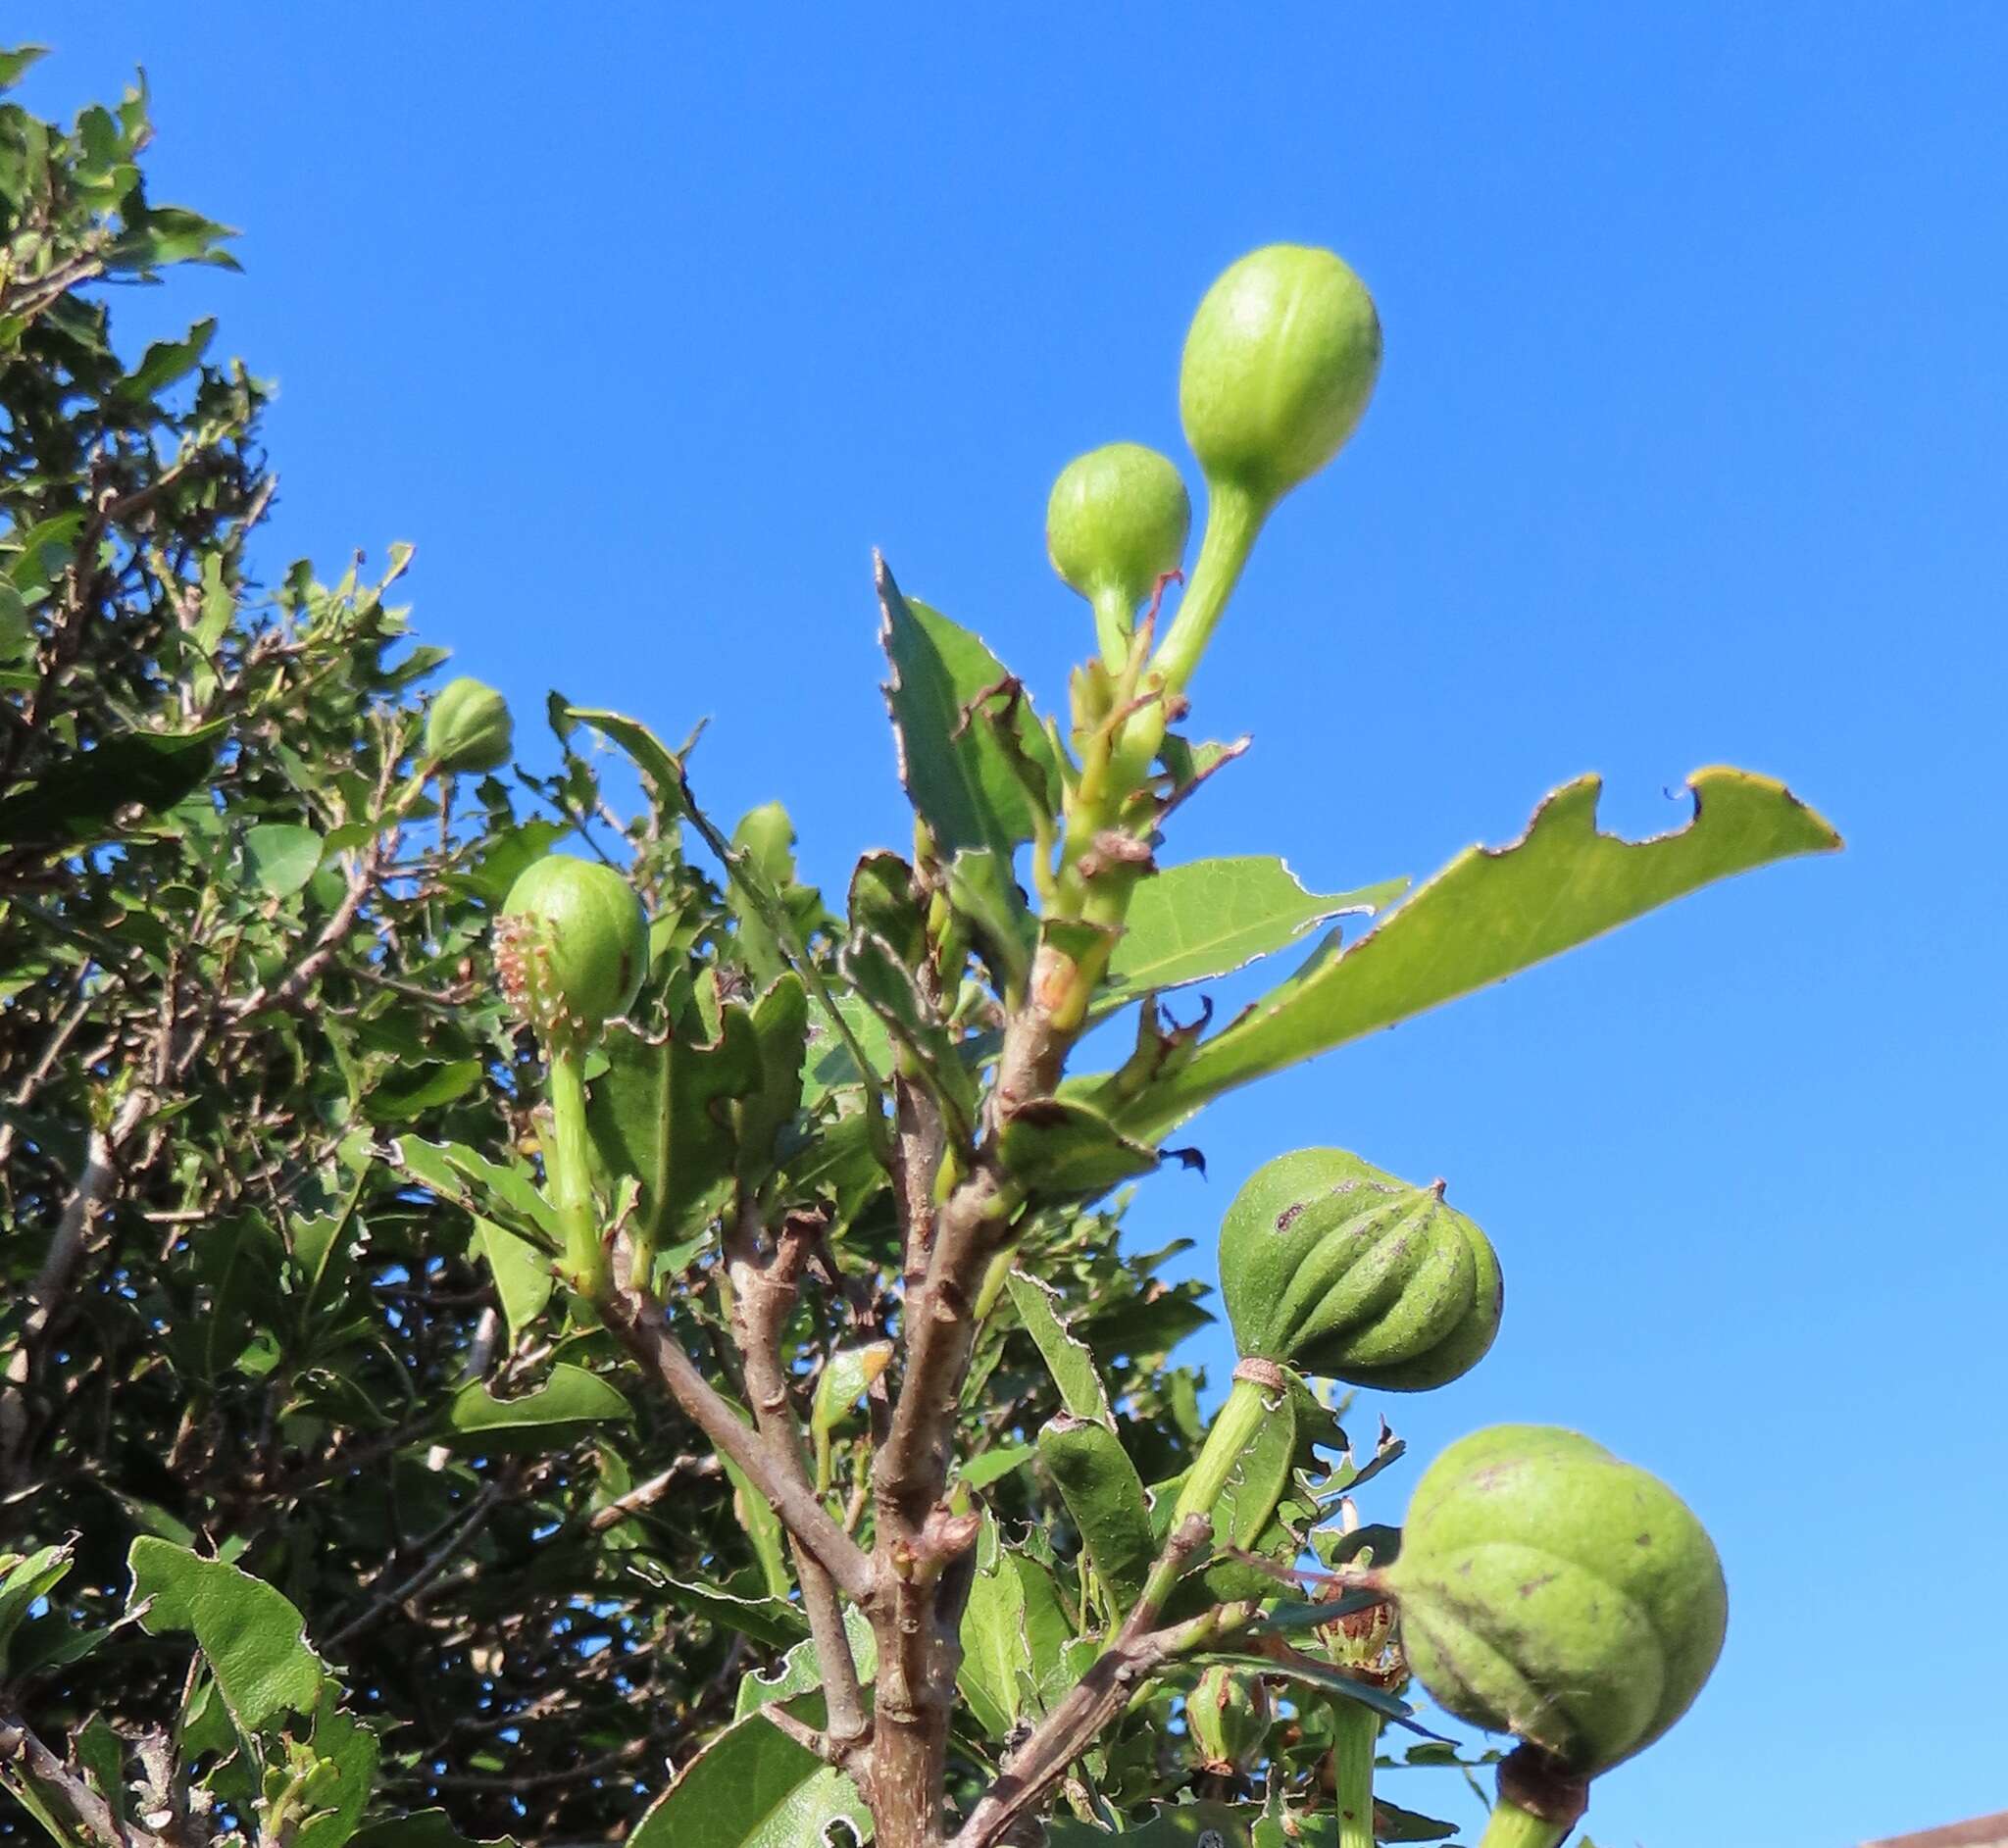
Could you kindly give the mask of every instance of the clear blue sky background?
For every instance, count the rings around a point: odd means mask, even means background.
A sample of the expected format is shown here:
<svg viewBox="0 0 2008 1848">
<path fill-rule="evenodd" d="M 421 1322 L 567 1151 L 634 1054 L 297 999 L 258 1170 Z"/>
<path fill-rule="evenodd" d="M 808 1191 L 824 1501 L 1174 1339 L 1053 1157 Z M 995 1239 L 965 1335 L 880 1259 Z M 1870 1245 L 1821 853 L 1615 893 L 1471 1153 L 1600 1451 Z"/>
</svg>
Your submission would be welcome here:
<svg viewBox="0 0 2008 1848">
<path fill-rule="evenodd" d="M 1364 6 L 1019 8 L 952 27 L 939 7 L 821 12 L 608 6 L 43 4 L 12 7 L 8 34 L 56 44 L 26 95 L 65 113 L 146 65 L 157 92 L 157 191 L 242 225 L 246 276 L 203 275 L 125 307 L 130 333 L 221 310 L 228 347 L 279 380 L 277 556 L 415 540 L 422 627 L 534 715 L 549 682 L 676 733 L 713 713 L 699 782 L 721 812 L 785 797 L 813 874 L 838 887 L 856 851 L 908 835 L 878 695 L 868 548 L 882 545 L 904 582 L 979 629 L 1051 701 L 1089 629 L 1043 561 L 1040 515 L 1054 470 L 1082 447 L 1122 435 L 1181 453 L 1174 382 L 1185 320 L 1209 278 L 1242 250 L 1278 237 L 1333 244 L 1372 284 L 1387 329 L 1383 383 L 1358 440 L 1276 521 L 1197 688 L 1203 730 L 1256 733 L 1256 751 L 1180 819 L 1167 857 L 1265 848 L 1330 886 L 1431 870 L 1467 842 L 1510 838 L 1543 790 L 1589 767 L 1608 775 L 1606 822 L 1635 833 L 1678 823 L 1682 774 L 1716 760 L 1782 774 L 1843 828 L 1850 850 L 1718 888 L 1571 958 L 1216 1108 L 1201 1124 L 1213 1176 L 1154 1182 L 1138 1229 L 1201 1240 L 1247 1171 L 1282 1146 L 1336 1140 L 1410 1177 L 1443 1176 L 1502 1248 L 1512 1301 L 1494 1356 L 1452 1390 L 1390 1408 L 1419 1452 L 1499 1417 L 1578 1424 L 1677 1483 L 1718 1535 L 1734 1591 L 1728 1654 L 1696 1711 L 1665 1743 L 1598 1786 L 1589 1826 L 1600 1842 L 1819 1848 L 2008 1805 L 2003 1600 L 2002 846 L 2008 251 L 2008 10 L 1989 5 Z M 1408 1790 L 1465 1815 L 1458 1787 Z"/>
</svg>

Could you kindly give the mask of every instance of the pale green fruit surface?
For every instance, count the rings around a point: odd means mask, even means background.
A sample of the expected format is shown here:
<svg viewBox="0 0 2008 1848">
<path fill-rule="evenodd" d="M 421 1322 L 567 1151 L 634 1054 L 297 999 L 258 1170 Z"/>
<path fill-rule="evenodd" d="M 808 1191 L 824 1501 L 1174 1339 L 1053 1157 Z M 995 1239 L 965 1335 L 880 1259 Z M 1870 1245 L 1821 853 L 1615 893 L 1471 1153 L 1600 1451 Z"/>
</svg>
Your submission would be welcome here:
<svg viewBox="0 0 2008 1848">
<path fill-rule="evenodd" d="M 646 922 L 640 904 L 625 878 L 608 865 L 553 854 L 528 866 L 512 887 L 502 911 L 499 957 L 510 993 L 541 1032 L 589 1033 L 632 1004 L 646 971 L 648 950 Z"/>
<path fill-rule="evenodd" d="M 1718 1554 L 1696 1517 L 1663 1482 L 1576 1432 L 1545 1426 L 1501 1424 L 1453 1443 L 1427 1471 L 1413 1494 L 1398 1559 L 1385 1577 L 1399 1604 L 1403 1644 L 1411 1669 L 1442 1706 L 1471 1723 L 1530 1740 L 1581 1776 L 1592 1776 L 1651 1744 L 1686 1711 L 1715 1666 L 1726 1630 L 1727 1594 Z"/>
<path fill-rule="evenodd" d="M 1327 465 L 1355 429 L 1371 398 L 1380 362 L 1381 336 L 1378 314 L 1365 285 L 1343 261 L 1329 250 L 1282 244 L 1258 249 L 1230 267 L 1205 293 L 1187 334 L 1180 375 L 1180 410 L 1187 438 L 1211 481 L 1234 483 L 1263 505 L 1274 501 Z"/>
<path fill-rule="evenodd" d="M 1046 533 L 1049 558 L 1061 578 L 1091 603 L 1104 595 L 1116 595 L 1130 614 L 1153 593 L 1159 578 L 1180 569 L 1189 532 L 1191 512 L 1188 494 L 1175 464 L 1160 453 L 1136 443 L 1117 442 L 1093 450 L 1070 463 L 1057 478 L 1047 505 Z"/>
<path fill-rule="evenodd" d="M 1260 1761 L 1271 1727 L 1272 1712 L 1268 1696 L 1259 1678 L 1247 1671 L 1217 1664 L 1207 1669 L 1185 1700 L 1187 1731 L 1207 1768 L 1221 1773 L 1245 1772 Z"/>
<path fill-rule="evenodd" d="M 503 696 L 496 689 L 469 675 L 451 680 L 435 697 L 427 718 L 426 754 L 441 771 L 476 773 L 495 770 L 509 761 L 513 746 L 513 720 Z"/>
<path fill-rule="evenodd" d="M 1488 1351 L 1499 1324 L 1504 1286 L 1493 1247 L 1474 1223 L 1445 1204 L 1438 1189 L 1412 1187 L 1340 1149 L 1297 1150 L 1263 1165 L 1240 1189 L 1223 1221 L 1219 1258 L 1224 1297 L 1239 1352 L 1359 1384 L 1396 1390 L 1427 1390 L 1463 1374 Z"/>
</svg>

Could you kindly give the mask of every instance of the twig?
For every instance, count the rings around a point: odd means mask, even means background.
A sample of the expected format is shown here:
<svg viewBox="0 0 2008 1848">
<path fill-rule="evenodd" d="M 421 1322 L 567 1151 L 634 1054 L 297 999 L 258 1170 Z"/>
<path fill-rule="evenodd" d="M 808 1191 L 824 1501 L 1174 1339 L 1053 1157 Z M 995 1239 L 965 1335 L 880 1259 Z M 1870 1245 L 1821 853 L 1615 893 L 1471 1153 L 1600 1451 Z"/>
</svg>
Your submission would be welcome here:
<svg viewBox="0 0 2008 1848">
<path fill-rule="evenodd" d="M 91 1787 L 79 1772 L 57 1757 L 11 1708 L 0 1708 L 0 1785 L 30 1788 L 38 1797 L 54 1797 L 66 1808 L 81 1830 L 113 1848 L 166 1848 L 162 1838 L 143 1828 L 124 1822 L 106 1799 Z"/>
<path fill-rule="evenodd" d="M 1137 1683 L 1168 1660 L 1216 1635 L 1243 1607 L 1217 1607 L 1192 1620 L 1161 1629 L 1151 1629 L 1167 1593 L 1210 1542 L 1211 1518 L 1194 1514 L 1171 1536 L 1141 1594 L 1107 1650 L 1007 1761 L 1002 1773 L 974 1807 L 950 1848 L 990 1848 L 1061 1779 L 1070 1764 L 1087 1750 L 1100 1731 L 1129 1701 Z"/>
<path fill-rule="evenodd" d="M 721 1467 L 716 1456 L 698 1456 L 693 1454 L 677 1457 L 665 1470 L 595 1512 L 586 1523 L 588 1532 L 600 1533 L 653 1505 L 683 1475 L 702 1476 L 720 1474 Z"/>
<path fill-rule="evenodd" d="M 512 1484 L 500 1478 L 487 1482 L 463 1516 L 409 1576 L 396 1585 L 376 1595 L 365 1609 L 327 1638 L 326 1646 L 330 1652 L 393 1608 L 399 1606 L 437 1576 L 459 1550 L 488 1519 L 495 1505 Z"/>
<path fill-rule="evenodd" d="M 871 1560 L 829 1515 L 812 1489 L 778 1469 L 759 1436 L 709 1383 L 664 1326 L 662 1304 L 632 1284 L 611 1293 L 602 1306 L 606 1325 L 644 1369 L 658 1376 L 683 1411 L 770 1503 L 788 1530 L 799 1537 L 843 1592 L 859 1604 L 873 1604 L 878 1583 Z"/>
</svg>

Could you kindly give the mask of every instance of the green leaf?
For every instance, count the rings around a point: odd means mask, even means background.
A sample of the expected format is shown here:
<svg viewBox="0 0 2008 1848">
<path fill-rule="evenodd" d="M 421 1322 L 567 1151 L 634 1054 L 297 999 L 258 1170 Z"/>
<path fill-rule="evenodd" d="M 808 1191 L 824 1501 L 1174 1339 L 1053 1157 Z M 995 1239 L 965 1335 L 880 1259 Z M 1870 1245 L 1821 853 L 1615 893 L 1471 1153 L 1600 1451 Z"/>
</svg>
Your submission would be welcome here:
<svg viewBox="0 0 2008 1848">
<path fill-rule="evenodd" d="M 1056 1818 L 1047 1823 L 1048 1848 L 1098 1848 L 1113 1843 L 1122 1848 L 1250 1848 L 1251 1830 L 1261 1812 L 1252 1806 L 1234 1806 L 1207 1801 L 1162 1806 L 1147 1823 L 1115 1834 L 1076 1821 Z"/>
<path fill-rule="evenodd" d="M 1096 997 L 1097 1011 L 1108 1011 L 1149 992 L 1221 977 L 1291 944 L 1315 924 L 1334 917 L 1375 914 L 1399 898 L 1410 884 L 1404 877 L 1338 894 L 1309 894 L 1281 859 L 1264 855 L 1204 860 L 1163 870 L 1135 886 L 1124 928 L 1110 960 L 1109 987 Z"/>
<path fill-rule="evenodd" d="M 802 1098 L 802 1068 L 806 1050 L 809 1010 L 807 991 L 799 975 L 786 971 L 758 998 L 750 1011 L 752 1031 L 758 1054 L 761 1076 L 757 1085 L 735 1106 L 736 1171 L 740 1180 L 756 1185 L 772 1170 L 777 1135 L 793 1120 Z"/>
<path fill-rule="evenodd" d="M 959 1479 L 974 1490 L 987 1487 L 1021 1468 L 1035 1455 L 1033 1446 L 1022 1443 L 1005 1445 L 981 1453 L 964 1462 L 959 1469 Z"/>
<path fill-rule="evenodd" d="M 1272 1676 L 1280 1676 L 1371 1708 L 1383 1718 L 1430 1738 L 1437 1737 L 1413 1720 L 1414 1709 L 1397 1695 L 1346 1673 L 1332 1666 L 1292 1651 L 1271 1656 L 1228 1651 L 1193 1657 L 1194 1664 L 1222 1664 Z"/>
<path fill-rule="evenodd" d="M 731 1104 L 756 1092 L 766 1075 L 762 1041 L 750 1011 L 732 1002 L 720 1009 L 718 1038 L 708 1043 L 688 1037 L 700 1024 L 693 1008 L 673 1034 L 657 1041 L 624 1028 L 611 1029 L 601 1041 L 609 1068 L 590 1083 L 588 1121 L 598 1158 L 609 1176 L 631 1176 L 640 1183 L 635 1227 L 659 1241 L 675 1236 L 703 1210 L 717 1188 L 733 1171 L 737 1145 Z"/>
<path fill-rule="evenodd" d="M 1011 752 L 1050 781 L 1058 778 L 1050 745 L 1023 698 L 996 719 L 979 712 L 965 715 L 976 701 L 1009 676 L 981 640 L 926 605 L 904 599 L 881 558 L 875 566 L 882 618 L 880 638 L 891 672 L 884 690 L 897 740 L 900 777 L 915 808 L 932 831 L 937 849 L 947 860 L 964 850 L 995 849 L 1008 865 L 1014 846 L 1033 838 L 1034 806 Z"/>
<path fill-rule="evenodd" d="M 1116 1433 L 1103 1423 L 1063 1414 L 1042 1426 L 1037 1441 L 1039 1459 L 1058 1489 L 1096 1573 L 1115 1603 L 1117 1616 L 1128 1612 L 1141 1592 L 1157 1552 L 1150 1513 L 1140 1477 Z"/>
<path fill-rule="evenodd" d="M 48 47 L 36 45 L 25 45 L 0 51 L 0 91 L 13 88 L 29 68 L 47 54 Z"/>
<path fill-rule="evenodd" d="M 641 774 L 663 821 L 681 819 L 688 811 L 681 756 L 669 750 L 648 727 L 623 715 L 605 710 L 569 707 L 563 708 L 565 719 L 586 724 L 610 737 L 625 750 Z"/>
<path fill-rule="evenodd" d="M 650 1576 L 650 1582 L 658 1584 L 677 1605 L 769 1648 L 789 1649 L 807 1635 L 807 1622 L 799 1607 L 784 1596 L 748 1598 L 707 1581 Z"/>
<path fill-rule="evenodd" d="M 324 1678 L 309 1743 L 321 1781 L 315 1788 L 315 1811 L 293 1838 L 295 1848 L 343 1848 L 353 1833 L 375 1784 L 378 1759 L 376 1734 L 340 1708 L 337 1683 Z"/>
<path fill-rule="evenodd" d="M 349 1838 L 349 1848 L 517 1848 L 513 1837 L 481 1838 L 477 1843 L 467 1840 L 443 1810 L 428 1809 L 367 1823 Z"/>
<path fill-rule="evenodd" d="M 1039 1350 L 1060 1392 L 1062 1405 L 1073 1418 L 1097 1422 L 1113 1432 L 1115 1425 L 1105 1387 L 1088 1349 L 1073 1334 L 1057 1309 L 1062 1298 L 1056 1289 L 1015 1268 L 1006 1277 L 1006 1286 L 1022 1323 Z"/>
<path fill-rule="evenodd" d="M 300 1612 L 274 1587 L 235 1567 L 147 1535 L 133 1540 L 128 1562 L 132 1581 L 127 1606 L 148 1633 L 192 1632 L 234 1723 L 242 1732 L 252 1733 L 282 1713 L 312 1714 L 317 1709 L 325 1669 L 305 1640 Z"/>
<path fill-rule="evenodd" d="M 441 1440 L 458 1449 L 490 1452 L 516 1449 L 542 1450 L 559 1448 L 600 1421 L 631 1421 L 633 1411 L 626 1397 L 608 1381 L 577 1366 L 562 1362 L 555 1364 L 543 1385 L 510 1401 L 493 1398 L 481 1380 L 471 1380 L 456 1393 L 447 1410 Z"/>
<path fill-rule="evenodd" d="M 453 1142 L 433 1143 L 407 1134 L 391 1145 L 391 1161 L 442 1199 L 460 1205 L 476 1216 L 499 1220 L 515 1230 L 541 1233 L 554 1249 L 560 1234 L 556 1219 L 526 1172 L 494 1163 L 467 1146 Z"/>
<path fill-rule="evenodd" d="M 487 1219 L 475 1218 L 475 1244 L 494 1278 L 512 1349 L 546 1308 L 557 1282 L 548 1257 L 534 1246 Z"/>
<path fill-rule="evenodd" d="M 825 1679 L 815 1642 L 809 1639 L 791 1646 L 770 1675 L 752 1670 L 741 1677 L 735 1700 L 735 1718 L 743 1718 L 767 1705 L 782 1704 L 823 1689 Z M 856 1607 L 847 1607 L 843 1613 L 845 1631 L 861 1681 L 869 1685 L 877 1671 L 876 1640 L 869 1622 Z"/>
<path fill-rule="evenodd" d="M 363 1112 L 374 1124 L 405 1123 L 464 1097 L 481 1082 L 485 1068 L 478 1058 L 444 1062 L 425 1061 L 392 1069 L 363 1099 Z"/>
<path fill-rule="evenodd" d="M 62 1579 L 72 1568 L 71 1548 L 52 1544 L 27 1557 L 0 1555 L 0 1684 L 5 1682 L 8 1647 L 14 1633 L 32 1606 Z"/>
<path fill-rule="evenodd" d="M 127 732 L 64 759 L 34 782 L 0 801 L 0 843 L 62 849 L 93 844 L 119 833 L 114 816 L 158 814 L 176 805 L 209 776 L 226 720 L 183 733 Z"/>
<path fill-rule="evenodd" d="M 822 1848 L 835 1823 L 847 1824 L 862 1843 L 871 1837 L 871 1817 L 854 1785 L 841 1771 L 828 1765 L 756 1714 L 735 1721 L 689 1762 L 628 1836 L 628 1848 Z"/>
<path fill-rule="evenodd" d="M 1087 1104 L 1066 1098 L 1034 1098 L 1004 1116 L 998 1132 L 1000 1152 L 1010 1174 L 1029 1191 L 1045 1201 L 1089 1200 L 1128 1180 L 1156 1170 L 1159 1158 L 1153 1150 L 1120 1132 L 1109 1120 Z"/>
<path fill-rule="evenodd" d="M 1832 850 L 1841 844 L 1832 825 L 1772 779 L 1718 767 L 1694 774 L 1695 815 L 1683 828 L 1643 842 L 1627 842 L 1595 830 L 1600 778 L 1586 775 L 1545 799 L 1522 839 L 1502 849 L 1469 849 L 1351 947 L 1285 983 L 1197 1049 L 1189 1064 L 1116 1112 L 1117 1126 L 1142 1138 L 1160 1135 L 1219 1094 L 1499 980 L 1716 879 L 1794 855 Z"/>
<path fill-rule="evenodd" d="M 284 898 L 304 888 L 321 863 L 324 850 L 323 836 L 310 827 L 284 824 L 263 824 L 247 828 L 244 838 L 244 864 L 247 876 L 272 896 Z"/>
<path fill-rule="evenodd" d="M 975 1575 L 961 1624 L 962 1661 L 957 1684 L 979 1727 L 991 1738 L 1003 1738 L 1026 1715 L 1042 1713 L 1076 1678 L 1067 1649 L 1075 1634 L 1047 1571 L 1022 1553 L 1004 1552 L 993 1567 Z"/>
<path fill-rule="evenodd" d="M 193 325 L 186 337 L 178 341 L 151 342 L 138 366 L 113 389 L 113 400 L 128 405 L 144 404 L 199 365 L 214 336 L 217 324 L 213 317 Z"/>
</svg>

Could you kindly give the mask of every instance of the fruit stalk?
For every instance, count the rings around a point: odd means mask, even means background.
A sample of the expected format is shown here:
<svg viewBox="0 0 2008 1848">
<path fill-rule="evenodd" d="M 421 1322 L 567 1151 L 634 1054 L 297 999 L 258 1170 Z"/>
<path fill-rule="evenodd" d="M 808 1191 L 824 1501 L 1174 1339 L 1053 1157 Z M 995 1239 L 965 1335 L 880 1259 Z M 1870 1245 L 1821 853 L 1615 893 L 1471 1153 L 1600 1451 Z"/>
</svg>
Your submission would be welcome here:
<svg viewBox="0 0 2008 1848">
<path fill-rule="evenodd" d="M 599 1302 L 609 1287 L 608 1266 L 593 1200 L 582 1050 L 555 1034 L 548 1055 L 548 1099 L 552 1130 L 542 1145 L 549 1200 L 561 1227 L 567 1281 L 588 1300 Z"/>
<path fill-rule="evenodd" d="M 1558 1823 L 1536 1815 L 1502 1795 L 1495 1804 L 1479 1848 L 1557 1848 L 1574 1826 L 1574 1822 Z"/>
<path fill-rule="evenodd" d="M 1168 695 L 1181 692 L 1189 680 L 1236 586 L 1267 517 L 1270 507 L 1236 481 L 1211 483 L 1207 522 L 1198 558 L 1173 623 L 1152 663 L 1152 673 Z"/>
<path fill-rule="evenodd" d="M 1373 1806 L 1373 1772 L 1380 1720 L 1371 1709 L 1356 1701 L 1340 1698 L 1330 1702 L 1333 1726 L 1332 1764 L 1335 1811 L 1338 1824 L 1337 1848 L 1374 1848 Z"/>
<path fill-rule="evenodd" d="M 1287 1387 L 1280 1369 L 1269 1362 L 1244 1360 L 1235 1370 L 1232 1386 L 1207 1435 L 1175 1505 L 1169 1530 L 1176 1533 L 1186 1519 L 1196 1514 L 1211 1517 L 1242 1457 L 1274 1410 L 1273 1400 Z"/>
</svg>

